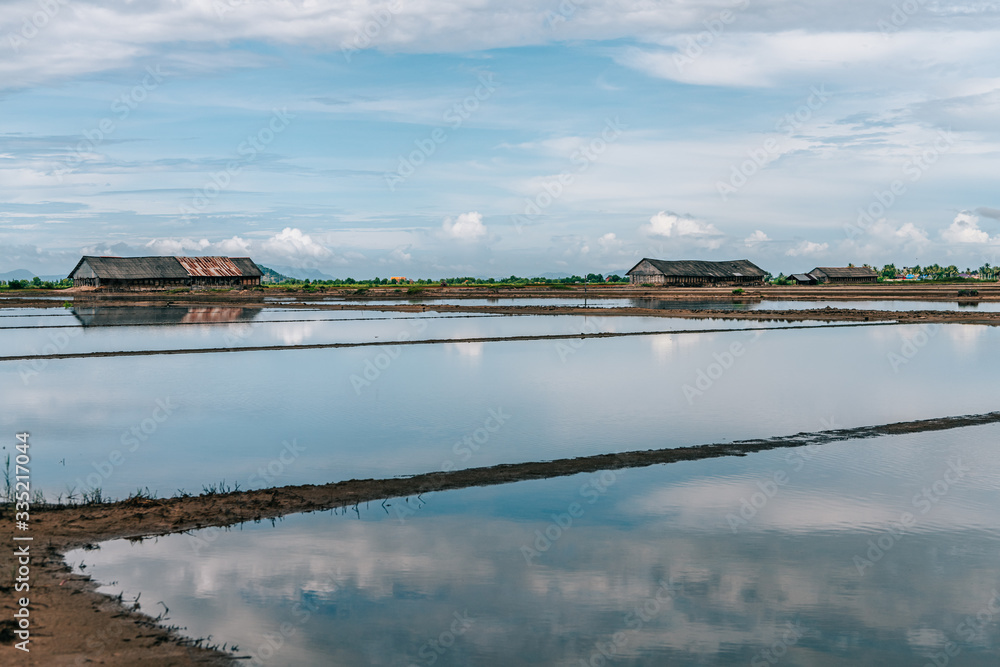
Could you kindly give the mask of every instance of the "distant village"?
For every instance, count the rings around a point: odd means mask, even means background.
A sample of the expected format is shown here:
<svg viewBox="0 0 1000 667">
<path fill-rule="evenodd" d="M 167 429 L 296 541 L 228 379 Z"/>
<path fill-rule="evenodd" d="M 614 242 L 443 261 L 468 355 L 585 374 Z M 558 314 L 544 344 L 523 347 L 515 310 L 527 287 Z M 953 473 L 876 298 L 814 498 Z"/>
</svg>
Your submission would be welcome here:
<svg viewBox="0 0 1000 667">
<path fill-rule="evenodd" d="M 622 275 L 593 273 L 555 277 L 519 277 L 515 275 L 503 278 L 459 277 L 436 279 L 413 279 L 403 276 L 363 279 L 302 279 L 281 274 L 246 257 L 182 257 L 178 256 L 126 257 L 83 256 L 66 278 L 45 280 L 39 277 L 0 280 L 0 289 L 11 290 L 36 288 L 57 289 L 72 287 L 117 290 L 170 289 L 242 289 L 270 285 L 336 286 L 410 285 L 414 287 L 460 285 L 585 284 L 628 285 L 648 287 L 671 286 L 718 286 L 858 284 L 883 282 L 934 281 L 942 282 L 997 281 L 1000 269 L 987 263 L 975 270 L 935 264 L 926 266 L 898 267 L 890 263 L 879 269 L 869 266 L 818 267 L 799 273 L 773 275 L 747 259 L 722 261 L 643 259 Z"/>
</svg>

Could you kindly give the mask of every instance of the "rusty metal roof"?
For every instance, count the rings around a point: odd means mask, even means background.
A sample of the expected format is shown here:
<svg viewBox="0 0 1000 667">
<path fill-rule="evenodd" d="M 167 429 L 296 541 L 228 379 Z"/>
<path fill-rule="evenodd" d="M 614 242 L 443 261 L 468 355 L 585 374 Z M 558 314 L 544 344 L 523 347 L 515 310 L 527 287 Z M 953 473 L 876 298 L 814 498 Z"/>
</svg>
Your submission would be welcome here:
<svg viewBox="0 0 1000 667">
<path fill-rule="evenodd" d="M 228 257 L 176 257 L 177 260 L 190 276 L 195 277 L 238 277 L 242 275 L 238 267 Z"/>
</svg>

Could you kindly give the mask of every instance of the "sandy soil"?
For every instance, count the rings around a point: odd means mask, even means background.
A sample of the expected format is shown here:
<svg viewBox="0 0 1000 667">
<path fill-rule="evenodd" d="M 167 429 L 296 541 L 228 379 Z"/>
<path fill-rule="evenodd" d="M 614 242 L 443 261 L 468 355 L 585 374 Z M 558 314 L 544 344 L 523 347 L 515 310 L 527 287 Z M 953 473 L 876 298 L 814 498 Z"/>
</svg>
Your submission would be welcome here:
<svg viewBox="0 0 1000 667">
<path fill-rule="evenodd" d="M 165 499 L 140 499 L 106 504 L 33 508 L 32 517 L 33 552 L 31 590 L 32 638 L 30 655 L 13 648 L 9 622 L 3 625 L 5 635 L 0 650 L 0 663 L 54 666 L 90 664 L 119 665 L 216 665 L 239 664 L 237 655 L 201 648 L 138 610 L 95 592 L 96 584 L 86 577 L 71 573 L 62 558 L 64 552 L 114 538 L 137 538 L 281 517 L 290 513 L 315 511 L 444 490 L 500 484 L 629 467 L 638 467 L 726 456 L 740 456 L 775 448 L 827 444 L 847 440 L 949 429 L 1000 422 L 1000 412 L 793 435 L 784 437 L 672 449 L 628 452 L 542 462 L 514 464 L 379 480 L 354 480 L 324 485 L 289 486 L 255 491 Z M 13 517 L 9 508 L 0 510 L 0 524 L 10 545 Z M 0 551 L 0 571 L 11 572 L 15 566 L 11 549 Z M 4 618 L 8 620 L 13 612 L 13 593 L 5 589 Z M 187 628 L 187 635 L 198 636 L 198 628 Z"/>
</svg>

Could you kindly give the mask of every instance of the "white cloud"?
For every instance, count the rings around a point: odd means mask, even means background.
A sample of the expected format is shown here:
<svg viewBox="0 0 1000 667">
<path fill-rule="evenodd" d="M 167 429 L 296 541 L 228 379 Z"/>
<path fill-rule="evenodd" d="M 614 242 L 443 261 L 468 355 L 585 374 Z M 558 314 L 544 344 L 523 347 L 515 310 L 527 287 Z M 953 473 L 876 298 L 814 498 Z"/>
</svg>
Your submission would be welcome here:
<svg viewBox="0 0 1000 667">
<path fill-rule="evenodd" d="M 818 255 L 827 251 L 829 247 L 829 243 L 818 243 L 807 241 L 803 241 L 794 247 L 788 250 L 785 254 L 793 257 Z"/>
<path fill-rule="evenodd" d="M 482 222 L 482 215 L 477 212 L 473 211 L 458 216 L 453 222 L 451 218 L 446 218 L 442 224 L 443 233 L 447 237 L 465 241 L 473 241 L 487 236 L 487 228 Z"/>
<path fill-rule="evenodd" d="M 761 243 L 769 241 L 770 239 L 767 234 L 760 230 L 756 230 L 744 240 L 744 245 L 749 248 L 753 248 Z"/>
<path fill-rule="evenodd" d="M 722 234 L 714 225 L 688 217 L 679 216 L 675 214 L 661 211 L 650 218 L 649 224 L 641 227 L 640 230 L 649 236 L 670 237 L 692 236 L 696 237 L 711 236 L 718 236 Z"/>
<path fill-rule="evenodd" d="M 650 218 L 649 224 L 640 227 L 641 232 L 651 237 L 670 238 L 678 238 L 694 241 L 696 245 L 710 249 L 718 249 L 722 244 L 724 235 L 713 224 L 691 218 L 661 211 Z"/>
<path fill-rule="evenodd" d="M 326 259 L 332 257 L 332 252 L 321 244 L 316 242 L 308 235 L 303 233 L 300 229 L 288 227 L 260 244 L 261 251 L 273 258 L 278 258 L 292 262 L 307 260 Z"/>
<path fill-rule="evenodd" d="M 615 233 L 609 233 L 611 232 L 605 234 L 598 239 L 598 242 L 602 250 L 606 252 L 619 250 L 623 244 L 621 240 L 617 238 Z"/>
<path fill-rule="evenodd" d="M 213 244 L 213 249 L 219 252 L 219 254 L 231 256 L 250 256 L 252 252 L 252 247 L 249 242 L 237 236 L 233 236 L 231 239 L 227 239 Z"/>
<path fill-rule="evenodd" d="M 980 229 L 978 225 L 979 219 L 977 216 L 966 212 L 961 212 L 956 216 L 951 224 L 945 229 L 941 233 L 942 238 L 949 243 L 967 243 L 984 244 L 990 242 L 990 238 L 988 233 Z"/>
<path fill-rule="evenodd" d="M 857 235 L 841 244 L 842 254 L 855 259 L 877 263 L 885 263 L 888 258 L 899 257 L 900 253 L 914 257 L 925 252 L 930 244 L 930 239 L 925 231 L 910 221 L 897 226 L 883 218 L 874 222 L 861 234 Z"/>
<path fill-rule="evenodd" d="M 405 252 L 405 249 L 401 248 L 396 248 L 389 253 L 382 263 L 387 264 L 408 264 L 412 259 L 412 254 Z"/>
<path fill-rule="evenodd" d="M 199 241 L 185 238 L 181 239 L 171 239 L 154 239 L 145 244 L 145 248 L 149 249 L 150 253 L 156 255 L 183 255 L 191 253 L 196 254 L 201 254 L 212 245 L 206 238 Z"/>
<path fill-rule="evenodd" d="M 900 31 L 890 39 L 878 32 L 855 32 L 803 30 L 783 30 L 760 32 L 732 32 L 701 46 L 694 41 L 701 35 L 675 34 L 659 40 L 664 49 L 627 48 L 617 58 L 622 64 L 656 77 L 690 84 L 747 87 L 771 86 L 790 79 L 824 80 L 829 82 L 846 78 L 856 81 L 860 78 L 875 79 L 890 71 L 899 76 L 919 76 L 918 72 L 934 69 L 985 67 L 996 54 L 997 34 L 988 30 L 976 31 L 927 32 L 918 30 Z"/>
</svg>

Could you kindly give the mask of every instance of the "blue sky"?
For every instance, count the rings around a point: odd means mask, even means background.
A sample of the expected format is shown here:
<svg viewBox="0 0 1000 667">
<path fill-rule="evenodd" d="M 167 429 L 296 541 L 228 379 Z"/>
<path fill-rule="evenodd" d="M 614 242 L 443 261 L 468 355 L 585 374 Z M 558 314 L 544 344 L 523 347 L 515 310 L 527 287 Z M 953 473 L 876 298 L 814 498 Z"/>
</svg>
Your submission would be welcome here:
<svg viewBox="0 0 1000 667">
<path fill-rule="evenodd" d="M 1000 261 L 1000 2 L 723 0 L 412 1 L 226 0 L 15 0 L 0 6 L 0 272 L 22 267 L 41 274 L 68 272 L 81 254 L 248 254 L 263 264 L 311 268 L 339 277 L 501 275 L 626 270 L 642 257 L 752 260 L 774 274 L 851 263 L 953 263 L 962 268 Z"/>
</svg>

